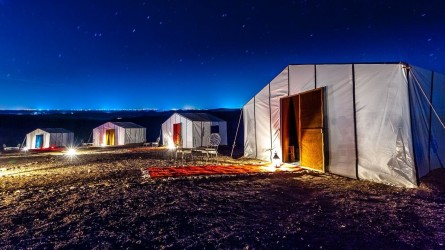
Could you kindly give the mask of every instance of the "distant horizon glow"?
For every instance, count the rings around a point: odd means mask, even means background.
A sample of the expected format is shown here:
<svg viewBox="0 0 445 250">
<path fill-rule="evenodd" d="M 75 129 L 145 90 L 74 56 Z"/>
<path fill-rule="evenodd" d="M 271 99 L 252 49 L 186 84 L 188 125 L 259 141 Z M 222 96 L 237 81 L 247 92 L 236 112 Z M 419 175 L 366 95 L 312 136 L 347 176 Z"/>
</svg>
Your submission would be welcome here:
<svg viewBox="0 0 445 250">
<path fill-rule="evenodd" d="M 195 109 L 240 108 L 289 64 L 392 62 L 402 61 L 424 68 L 445 73 L 445 34 L 441 32 L 445 24 L 445 1 L 419 1 L 407 3 L 401 0 L 378 2 L 372 0 L 335 2 L 326 0 L 312 1 L 283 1 L 279 4 L 269 1 L 223 1 L 201 2 L 135 0 L 130 2 L 118 1 L 111 2 L 102 0 L 82 1 L 67 0 L 62 2 L 23 0 L 19 1 L 3 0 L 0 5 L 0 33 L 2 40 L 0 47 L 0 110 L 40 109 L 45 110 L 71 110 L 94 109 L 110 110 L 141 109 L 171 110 L 176 109 Z"/>
</svg>

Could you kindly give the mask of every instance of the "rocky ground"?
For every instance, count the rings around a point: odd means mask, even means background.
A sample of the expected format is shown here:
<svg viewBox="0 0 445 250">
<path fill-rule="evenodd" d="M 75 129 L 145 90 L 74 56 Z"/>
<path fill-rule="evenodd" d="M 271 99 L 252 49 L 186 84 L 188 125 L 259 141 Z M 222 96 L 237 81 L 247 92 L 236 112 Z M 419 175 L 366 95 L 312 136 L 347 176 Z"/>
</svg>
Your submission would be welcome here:
<svg viewBox="0 0 445 250">
<path fill-rule="evenodd" d="M 411 248 L 430 249 L 445 249 L 445 170 L 437 170 L 423 180 L 418 189 L 406 189 L 308 171 L 293 173 L 269 173 L 208 177 L 190 177 L 175 179 L 151 179 L 146 177 L 143 170 L 150 166 L 171 166 L 177 164 L 162 150 L 137 150 L 121 148 L 112 150 L 102 149 L 84 151 L 73 160 L 60 153 L 28 154 L 0 154 L 0 249 L 35 248 L 52 248 L 112 249 L 116 248 L 193 249 L 236 248 L 256 249 L 301 248 L 334 249 L 407 249 Z M 246 159 L 233 160 L 223 156 L 219 162 L 246 163 Z"/>
</svg>

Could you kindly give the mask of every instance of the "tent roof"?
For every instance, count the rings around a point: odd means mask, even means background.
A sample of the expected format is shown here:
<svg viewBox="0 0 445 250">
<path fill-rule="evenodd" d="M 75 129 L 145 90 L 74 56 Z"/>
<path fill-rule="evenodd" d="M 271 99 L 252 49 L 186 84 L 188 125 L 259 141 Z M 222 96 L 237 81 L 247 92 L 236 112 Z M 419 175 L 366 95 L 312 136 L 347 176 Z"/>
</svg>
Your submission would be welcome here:
<svg viewBox="0 0 445 250">
<path fill-rule="evenodd" d="M 132 122 L 110 122 L 116 125 L 117 126 L 124 128 L 144 128 L 144 127 L 139 125 Z"/>
<path fill-rule="evenodd" d="M 60 128 L 39 128 L 42 130 L 49 133 L 72 133 L 72 131 L 66 130 L 68 129 Z"/>
<path fill-rule="evenodd" d="M 177 113 L 180 115 L 190 120 L 195 121 L 207 121 L 220 122 L 225 121 L 213 115 L 206 113 Z"/>
</svg>

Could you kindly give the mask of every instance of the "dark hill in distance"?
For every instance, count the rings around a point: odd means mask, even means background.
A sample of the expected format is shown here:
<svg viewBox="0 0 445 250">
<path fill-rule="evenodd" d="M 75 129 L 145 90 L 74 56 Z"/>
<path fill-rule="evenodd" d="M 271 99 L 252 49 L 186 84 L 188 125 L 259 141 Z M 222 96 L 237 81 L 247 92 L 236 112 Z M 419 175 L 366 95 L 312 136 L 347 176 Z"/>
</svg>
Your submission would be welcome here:
<svg viewBox="0 0 445 250">
<path fill-rule="evenodd" d="M 159 135 L 162 123 L 168 119 L 174 112 L 183 113 L 200 113 L 204 112 L 212 114 L 228 122 L 227 123 L 228 143 L 232 146 L 237 128 L 240 113 L 240 109 L 214 109 L 210 110 L 172 110 L 166 111 L 144 110 L 45 110 L 0 110 L 0 145 L 14 146 L 24 141 L 26 134 L 38 128 L 42 128 L 61 127 L 73 131 L 75 135 L 75 140 L 78 145 L 82 142 L 91 141 L 92 129 L 108 121 L 127 121 L 136 123 L 147 128 L 147 141 L 155 141 Z M 237 138 L 237 145 L 243 145 L 243 127 L 241 122 Z"/>
</svg>

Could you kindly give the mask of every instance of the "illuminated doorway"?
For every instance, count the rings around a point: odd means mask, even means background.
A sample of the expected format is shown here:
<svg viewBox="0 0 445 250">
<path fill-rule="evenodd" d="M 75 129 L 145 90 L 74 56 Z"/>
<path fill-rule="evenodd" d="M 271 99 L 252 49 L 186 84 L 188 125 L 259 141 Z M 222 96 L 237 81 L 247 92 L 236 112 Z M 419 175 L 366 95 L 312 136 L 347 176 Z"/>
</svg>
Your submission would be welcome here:
<svg viewBox="0 0 445 250">
<path fill-rule="evenodd" d="M 115 145 L 115 130 L 113 129 L 107 129 L 106 132 L 106 145 Z"/>
<path fill-rule="evenodd" d="M 177 124 L 173 124 L 173 141 L 176 146 L 182 146 L 181 135 L 181 123 L 175 123 Z"/>
<path fill-rule="evenodd" d="M 324 88 L 314 89 L 297 95 L 284 98 L 281 99 L 281 128 L 282 150 L 283 162 L 290 162 L 292 163 L 299 162 L 299 165 L 305 167 L 321 171 L 325 171 L 324 133 L 324 109 L 323 100 Z"/>
</svg>

